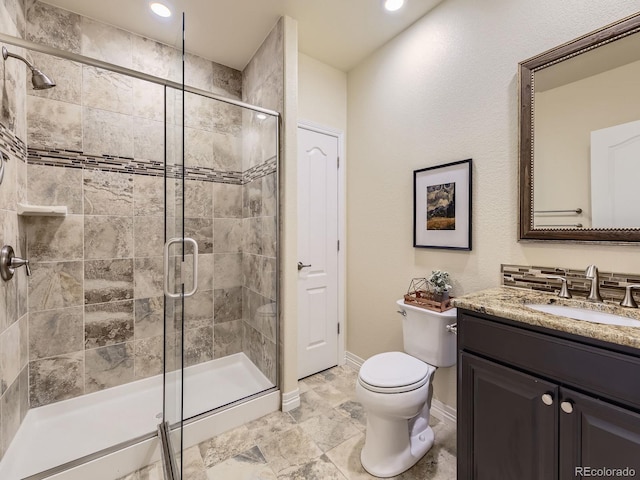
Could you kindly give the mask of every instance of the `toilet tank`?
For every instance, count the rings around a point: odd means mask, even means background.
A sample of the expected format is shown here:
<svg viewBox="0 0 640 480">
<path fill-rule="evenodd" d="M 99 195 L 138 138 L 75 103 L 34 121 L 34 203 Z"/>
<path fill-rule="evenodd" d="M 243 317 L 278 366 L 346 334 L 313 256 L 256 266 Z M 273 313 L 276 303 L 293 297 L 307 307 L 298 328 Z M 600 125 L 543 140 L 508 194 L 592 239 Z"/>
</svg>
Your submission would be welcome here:
<svg viewBox="0 0 640 480">
<path fill-rule="evenodd" d="M 446 326 L 456 323 L 457 310 L 454 308 L 441 313 L 405 304 L 403 299 L 396 301 L 401 310 L 407 314 L 403 316 L 403 331 L 404 351 L 408 354 L 436 367 L 449 367 L 456 364 L 456 335 L 447 330 Z"/>
</svg>

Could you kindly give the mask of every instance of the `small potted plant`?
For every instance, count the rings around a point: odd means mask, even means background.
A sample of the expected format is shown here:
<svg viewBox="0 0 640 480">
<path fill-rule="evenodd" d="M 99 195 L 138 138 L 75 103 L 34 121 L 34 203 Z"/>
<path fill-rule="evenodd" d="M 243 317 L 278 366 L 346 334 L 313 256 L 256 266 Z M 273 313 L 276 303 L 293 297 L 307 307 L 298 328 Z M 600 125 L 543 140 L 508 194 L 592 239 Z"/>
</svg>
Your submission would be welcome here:
<svg viewBox="0 0 640 480">
<path fill-rule="evenodd" d="M 452 289 L 452 285 L 449 284 L 450 278 L 448 272 L 439 270 L 433 270 L 431 274 L 427 280 L 433 296 L 434 300 L 442 302 L 448 300 L 449 296 L 449 290 Z"/>
</svg>

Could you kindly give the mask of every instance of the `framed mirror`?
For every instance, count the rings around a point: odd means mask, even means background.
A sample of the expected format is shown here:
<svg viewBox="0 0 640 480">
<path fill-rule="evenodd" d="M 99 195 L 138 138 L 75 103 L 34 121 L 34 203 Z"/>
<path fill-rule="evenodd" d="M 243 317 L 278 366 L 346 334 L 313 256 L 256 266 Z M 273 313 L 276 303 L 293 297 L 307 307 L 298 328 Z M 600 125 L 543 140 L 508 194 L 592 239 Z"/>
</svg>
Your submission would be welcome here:
<svg viewBox="0 0 640 480">
<path fill-rule="evenodd" d="M 520 113 L 519 147 L 520 179 L 520 239 L 580 241 L 585 242 L 640 242 L 640 129 L 640 13 L 632 16 L 519 63 Z"/>
</svg>

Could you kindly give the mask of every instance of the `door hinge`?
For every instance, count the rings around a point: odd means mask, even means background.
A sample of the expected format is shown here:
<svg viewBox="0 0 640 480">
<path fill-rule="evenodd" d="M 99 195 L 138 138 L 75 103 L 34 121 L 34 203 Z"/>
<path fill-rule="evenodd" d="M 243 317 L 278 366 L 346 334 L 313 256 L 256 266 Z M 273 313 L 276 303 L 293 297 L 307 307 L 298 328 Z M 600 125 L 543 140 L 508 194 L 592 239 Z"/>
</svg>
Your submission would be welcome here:
<svg viewBox="0 0 640 480">
<path fill-rule="evenodd" d="M 340 242 L 338 239 L 337 244 L 337 251 L 340 251 Z"/>
<path fill-rule="evenodd" d="M 341 167 L 340 166 L 340 159 L 341 158 L 337 157 L 337 168 Z"/>
<path fill-rule="evenodd" d="M 339 336 L 340 333 L 340 323 L 338 323 L 337 326 L 337 332 Z"/>
</svg>

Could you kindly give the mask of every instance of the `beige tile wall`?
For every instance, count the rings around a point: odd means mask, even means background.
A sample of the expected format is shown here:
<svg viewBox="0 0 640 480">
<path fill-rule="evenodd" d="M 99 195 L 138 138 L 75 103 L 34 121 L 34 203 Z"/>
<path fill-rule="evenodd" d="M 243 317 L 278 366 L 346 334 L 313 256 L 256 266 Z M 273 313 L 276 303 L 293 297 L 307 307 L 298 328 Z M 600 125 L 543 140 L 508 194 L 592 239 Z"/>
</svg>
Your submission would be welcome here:
<svg viewBox="0 0 640 480">
<path fill-rule="evenodd" d="M 38 153 L 59 149 L 69 153 L 127 160 L 162 163 L 164 159 L 164 94 L 161 87 L 113 73 L 34 53 L 43 71 L 50 72 L 60 87 L 45 91 L 27 91 L 28 145 L 34 156 L 30 157 L 28 195 L 30 204 L 67 205 L 70 213 L 66 218 L 30 219 L 25 225 L 33 271 L 29 284 L 29 309 L 34 319 L 30 325 L 29 344 L 31 407 L 39 406 L 158 374 L 162 369 L 163 300 L 162 295 L 162 247 L 164 240 L 164 181 L 162 177 L 94 169 L 88 161 L 70 168 L 42 164 Z M 186 179 L 186 199 L 176 192 L 175 204 L 185 206 L 184 233 L 196 239 L 199 246 L 199 292 L 185 304 L 185 365 L 191 365 L 244 350 L 275 384 L 275 317 L 268 306 L 255 315 L 259 307 L 275 302 L 275 178 L 274 174 L 254 178 L 249 186 Z M 185 99 L 186 167 L 239 173 L 275 157 L 275 128 L 244 117 L 240 108 L 188 93 Z M 27 12 L 27 38 L 175 80 L 179 58 L 172 48 L 37 2 Z M 234 98 L 242 97 L 242 73 L 188 54 L 186 83 Z M 242 133 L 251 128 L 256 144 L 243 144 Z M 250 204 L 261 209 L 243 208 L 243 195 L 252 197 Z M 267 42 L 277 43 L 278 29 Z M 260 231 L 264 231 L 267 239 L 258 241 Z M 168 155 L 173 155 L 173 144 L 168 144 Z M 261 98 L 268 95 L 256 89 Z M 169 115 L 176 105 L 169 104 Z M 250 154 L 251 162 L 242 162 Z"/>
<path fill-rule="evenodd" d="M 29 89 L 25 67 L 17 61 L 0 65 L 5 93 L 0 114 L 0 150 L 9 157 L 4 184 L 0 185 L 0 242 L 14 245 L 18 255 L 30 257 L 34 273 L 28 280 L 21 270 L 11 282 L 0 283 L 0 459 L 30 408 L 120 384 L 159 373 L 162 368 L 163 299 L 161 288 L 161 250 L 164 234 L 164 185 L 161 177 L 103 171 L 87 168 L 66 168 L 26 162 L 26 143 L 33 149 L 63 149 L 74 153 L 128 157 L 155 163 L 164 161 L 164 93 L 161 87 L 76 63 L 15 48 L 58 82 L 54 89 L 39 91 Z M 253 177 L 247 186 L 187 180 L 185 228 L 200 241 L 200 293 L 185 308 L 186 364 L 192 364 L 243 351 L 276 383 L 275 252 L 275 173 Z M 26 15 L 20 0 L 9 0 L 0 5 L 0 31 L 174 80 L 179 66 L 175 49 L 38 2 L 29 2 Z M 276 143 L 272 125 L 267 128 L 234 107 L 193 96 L 186 99 L 187 166 L 242 173 L 274 158 Z M 281 54 L 281 27 L 276 27 L 244 74 L 249 93 L 243 97 L 241 73 L 188 54 L 187 76 L 196 87 L 280 110 L 282 90 L 277 71 Z M 16 203 L 27 200 L 33 204 L 66 205 L 70 214 L 64 218 L 21 219 L 16 213 Z M 256 133 L 253 143 L 242 143 L 242 131 Z M 263 73 L 271 80 L 260 87 Z"/>
<path fill-rule="evenodd" d="M 26 142 L 31 149 L 63 149 L 74 153 L 129 157 L 148 162 L 164 161 L 164 93 L 161 87 L 66 60 L 15 48 L 58 82 L 53 90 L 31 91 L 24 66 L 17 61 L 0 65 L 5 91 L 0 117 L 0 150 L 9 157 L 4 184 L 0 185 L 0 242 L 14 245 L 18 255 L 30 257 L 34 271 L 29 281 L 21 270 L 11 282 L 0 283 L 0 457 L 4 454 L 30 407 L 40 406 L 159 373 L 162 367 L 163 304 L 161 288 L 161 246 L 163 241 L 164 189 L 162 177 L 100 171 L 89 168 L 66 168 L 26 162 Z M 186 227 L 201 243 L 200 293 L 186 308 L 186 362 L 192 364 L 245 350 L 275 383 L 275 317 L 267 310 L 261 317 L 243 312 L 243 298 L 247 312 L 266 302 L 259 292 L 248 289 L 244 245 L 255 252 L 264 248 L 259 285 L 268 285 L 268 305 L 275 299 L 275 282 L 264 278 L 265 272 L 274 272 L 275 252 L 254 240 L 247 243 L 243 236 L 261 222 L 248 226 L 241 185 L 187 181 Z M 0 5 L 0 31 L 177 81 L 178 61 L 175 49 L 38 2 L 29 2 L 26 15 L 20 0 L 9 0 Z M 248 128 L 240 110 L 194 96 L 186 99 L 188 156 L 187 166 L 242 172 L 246 145 L 239 139 L 244 128 Z M 235 98 L 242 98 L 242 75 L 237 71 L 188 55 L 187 74 L 194 86 Z M 15 204 L 28 201 L 33 204 L 67 205 L 68 217 L 19 219 Z M 259 166 L 261 149 L 253 145 L 253 166 Z M 275 150 L 275 137 L 263 136 L 257 140 L 270 142 L 265 149 Z M 255 180 L 275 189 L 274 177 Z M 268 317 L 269 328 L 255 322 Z M 276 232 L 270 221 L 263 231 Z"/>
<path fill-rule="evenodd" d="M 278 319 L 276 315 L 277 253 L 277 183 L 276 172 L 247 181 L 243 186 L 243 237 L 245 242 L 242 257 L 243 279 L 243 323 L 242 327 L 243 351 L 273 383 L 277 383 Z M 281 18 L 243 71 L 243 100 L 248 103 L 262 106 L 279 112 L 283 111 L 284 95 L 283 91 L 284 77 L 283 22 Z M 257 166 L 273 161 L 277 153 L 277 138 L 264 122 L 276 122 L 271 118 L 262 121 L 251 112 L 243 112 L 243 127 L 250 132 L 243 145 L 243 171 L 249 171 Z"/>
<path fill-rule="evenodd" d="M 0 114 L 0 151 L 6 159 L 4 180 L 0 186 L 0 246 L 12 245 L 18 256 L 26 256 L 23 227 L 16 212 L 17 203 L 23 201 L 26 195 L 26 136 L 25 91 L 27 69 L 22 62 L 10 59 L 0 63 L 0 83 L 2 90 Z M 27 283 L 24 268 L 17 270 L 14 278 L 7 282 L 0 280 L 0 460 L 11 443 L 28 410 L 28 340 Z M 0 4 L 0 32 L 23 38 L 25 30 L 24 4 L 18 0 L 6 0 Z M 24 49 L 9 46 L 9 51 L 24 56 Z"/>
</svg>

